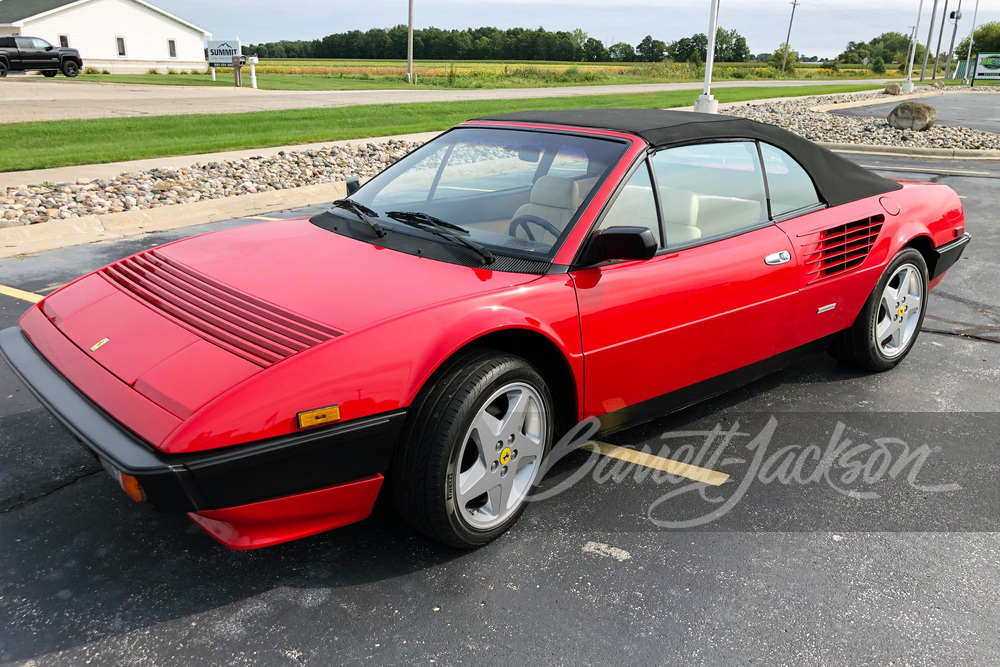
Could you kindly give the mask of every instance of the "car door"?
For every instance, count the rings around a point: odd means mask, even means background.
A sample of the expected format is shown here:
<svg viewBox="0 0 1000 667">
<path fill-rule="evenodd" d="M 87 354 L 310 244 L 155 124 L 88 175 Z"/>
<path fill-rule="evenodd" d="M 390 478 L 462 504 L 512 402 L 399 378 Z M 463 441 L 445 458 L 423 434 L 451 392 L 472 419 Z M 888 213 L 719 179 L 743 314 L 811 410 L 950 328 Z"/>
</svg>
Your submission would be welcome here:
<svg viewBox="0 0 1000 667">
<path fill-rule="evenodd" d="M 578 295 L 586 378 L 584 410 L 588 416 L 612 413 L 601 420 L 604 428 L 672 409 L 724 389 L 727 378 L 736 379 L 782 350 L 783 328 L 796 307 L 797 271 L 789 238 L 770 221 L 760 157 L 754 142 L 722 142 L 665 149 L 640 163 L 606 208 L 598 226 L 644 225 L 652 230 L 662 249 L 650 260 L 612 263 L 570 272 Z"/>
<path fill-rule="evenodd" d="M 32 39 L 27 37 L 16 37 L 15 40 L 23 66 L 27 69 L 31 69 L 40 68 L 43 64 L 41 61 L 41 56 Z"/>
<path fill-rule="evenodd" d="M 51 44 L 45 40 L 38 38 L 30 38 L 33 46 L 37 54 L 39 66 L 43 66 L 47 68 L 58 69 L 60 64 L 60 58 L 58 50 Z"/>
</svg>

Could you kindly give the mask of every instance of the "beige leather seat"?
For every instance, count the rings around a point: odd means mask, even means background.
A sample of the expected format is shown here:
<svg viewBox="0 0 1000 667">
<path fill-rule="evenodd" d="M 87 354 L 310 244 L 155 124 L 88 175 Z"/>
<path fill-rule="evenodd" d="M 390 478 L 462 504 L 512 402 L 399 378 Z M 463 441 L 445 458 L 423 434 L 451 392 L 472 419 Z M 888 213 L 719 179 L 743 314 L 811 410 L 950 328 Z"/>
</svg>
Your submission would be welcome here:
<svg viewBox="0 0 1000 667">
<path fill-rule="evenodd" d="M 530 193 L 529 202 L 519 207 L 515 212 L 512 220 L 524 215 L 531 215 L 539 217 L 551 223 L 559 230 L 563 230 L 577 212 L 582 200 L 577 182 L 567 178 L 546 175 L 539 178 L 534 184 Z M 552 243 L 556 240 L 550 232 L 543 231 L 538 225 L 531 225 L 530 228 L 537 242 Z M 523 236 L 523 230 L 519 233 Z"/>
<path fill-rule="evenodd" d="M 673 246 L 702 238 L 702 230 L 698 228 L 699 206 L 699 197 L 690 191 L 661 186 L 659 190 L 660 203 L 663 219 L 667 247 Z"/>
<path fill-rule="evenodd" d="M 640 185 L 626 185 L 618 195 L 601 224 L 602 229 L 618 226 L 641 226 L 649 229 L 659 244 L 660 238 L 659 227 L 651 188 Z"/>
</svg>

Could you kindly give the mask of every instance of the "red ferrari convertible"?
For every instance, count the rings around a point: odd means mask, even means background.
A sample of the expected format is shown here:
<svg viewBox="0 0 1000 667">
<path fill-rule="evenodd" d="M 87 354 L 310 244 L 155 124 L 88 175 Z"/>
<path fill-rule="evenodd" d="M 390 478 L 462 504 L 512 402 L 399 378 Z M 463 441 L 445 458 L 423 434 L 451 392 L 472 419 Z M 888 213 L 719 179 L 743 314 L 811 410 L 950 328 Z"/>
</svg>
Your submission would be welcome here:
<svg viewBox="0 0 1000 667">
<path fill-rule="evenodd" d="M 961 200 L 946 185 L 890 181 L 780 128 L 724 116 L 640 109 L 518 113 L 469 121 L 425 144 L 314 218 L 259 224 L 189 238 L 125 258 L 49 294 L 0 336 L 2 353 L 33 393 L 102 463 L 128 496 L 164 511 L 184 512 L 223 544 L 235 548 L 260 548 L 367 518 L 385 480 L 403 517 L 420 531 L 458 548 L 480 546 L 506 531 L 520 517 L 554 438 L 585 418 L 598 417 L 604 432 L 663 414 L 748 381 L 802 355 L 828 349 L 838 360 L 872 371 L 889 370 L 904 358 L 918 337 L 929 293 L 968 243 Z"/>
</svg>

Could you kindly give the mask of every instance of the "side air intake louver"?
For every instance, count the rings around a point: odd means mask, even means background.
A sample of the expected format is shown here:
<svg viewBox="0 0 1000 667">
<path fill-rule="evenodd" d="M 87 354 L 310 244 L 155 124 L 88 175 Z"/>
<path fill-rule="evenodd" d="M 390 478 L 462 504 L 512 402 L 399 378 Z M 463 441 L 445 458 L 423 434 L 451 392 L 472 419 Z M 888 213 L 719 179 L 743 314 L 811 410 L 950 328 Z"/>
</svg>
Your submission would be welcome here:
<svg viewBox="0 0 1000 667">
<path fill-rule="evenodd" d="M 262 367 L 267 367 L 301 351 L 337 336 L 342 332 L 235 290 L 166 257 L 153 249 L 103 268 L 100 273 L 115 286 L 206 340 Z"/>
<path fill-rule="evenodd" d="M 843 273 L 862 264 L 871 251 L 884 222 L 884 215 L 877 215 L 865 219 L 837 226 L 808 236 L 803 240 L 804 260 L 807 284 Z"/>
</svg>

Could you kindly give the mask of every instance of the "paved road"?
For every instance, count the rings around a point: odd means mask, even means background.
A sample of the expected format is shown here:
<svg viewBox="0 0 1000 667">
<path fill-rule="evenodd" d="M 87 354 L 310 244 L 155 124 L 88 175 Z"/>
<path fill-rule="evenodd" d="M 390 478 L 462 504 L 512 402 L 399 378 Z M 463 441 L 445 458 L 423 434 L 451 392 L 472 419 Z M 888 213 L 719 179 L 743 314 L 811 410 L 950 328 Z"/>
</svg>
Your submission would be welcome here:
<svg viewBox="0 0 1000 667">
<path fill-rule="evenodd" d="M 208 113 L 224 113 L 373 104 L 498 99 L 517 99 L 692 90 L 701 90 L 701 83 L 675 83 L 557 87 L 553 88 L 440 90 L 422 88 L 354 91 L 276 91 L 245 88 L 186 87 L 162 85 L 135 85 L 9 78 L 0 83 L 0 123 L 40 120 Z M 721 83 L 714 87 L 772 87 L 867 83 L 884 83 L 878 80 L 844 81 L 737 81 Z"/>
<path fill-rule="evenodd" d="M 965 127 L 998 133 L 1000 133 L 1000 98 L 974 94 L 950 93 L 921 100 L 937 109 L 937 124 L 942 126 Z M 831 110 L 832 113 L 846 115 L 885 118 L 898 103 L 897 102 Z"/>
<path fill-rule="evenodd" d="M 771 452 L 788 445 L 825 445 L 839 420 L 856 443 L 895 437 L 915 451 L 926 445 L 927 463 L 909 480 L 912 464 L 870 486 L 838 476 L 809 484 L 762 482 L 775 470 L 754 469 L 745 438 L 732 444 L 722 468 L 741 483 L 721 486 L 708 497 L 731 499 L 749 478 L 746 494 L 721 518 L 689 530 L 660 529 L 646 518 L 696 517 L 720 506 L 687 492 L 654 507 L 655 500 L 681 487 L 628 473 L 615 483 L 604 468 L 549 501 L 530 507 L 514 531 L 478 552 L 457 553 L 412 535 L 384 508 L 362 524 L 258 552 L 226 552 L 184 517 L 154 514 L 132 504 L 3 367 L 0 380 L 0 663 L 301 665 L 426 664 L 985 664 L 999 655 L 1000 515 L 998 511 L 1000 358 L 1000 229 L 995 225 L 1000 172 L 995 164 L 857 157 L 894 177 L 945 182 L 963 195 L 974 242 L 930 298 L 925 331 L 902 366 L 880 376 L 853 372 L 820 355 L 697 407 L 609 438 L 618 444 L 660 451 L 662 434 L 730 427 L 739 420 L 742 432 L 758 434 L 772 415 L 779 421 Z M 43 294 L 75 276 L 138 250 L 201 231 L 254 221 L 237 221 L 0 261 L 0 283 Z M 0 295 L 0 328 L 11 325 L 27 304 Z M 581 455 L 554 475 L 555 482 L 587 462 Z M 846 490 L 876 491 L 878 499 L 847 495 Z M 948 484 L 962 487 L 941 493 L 930 487 Z M 887 440 L 895 462 L 902 446 Z M 701 437 L 691 436 L 678 442 L 699 446 Z"/>
</svg>

